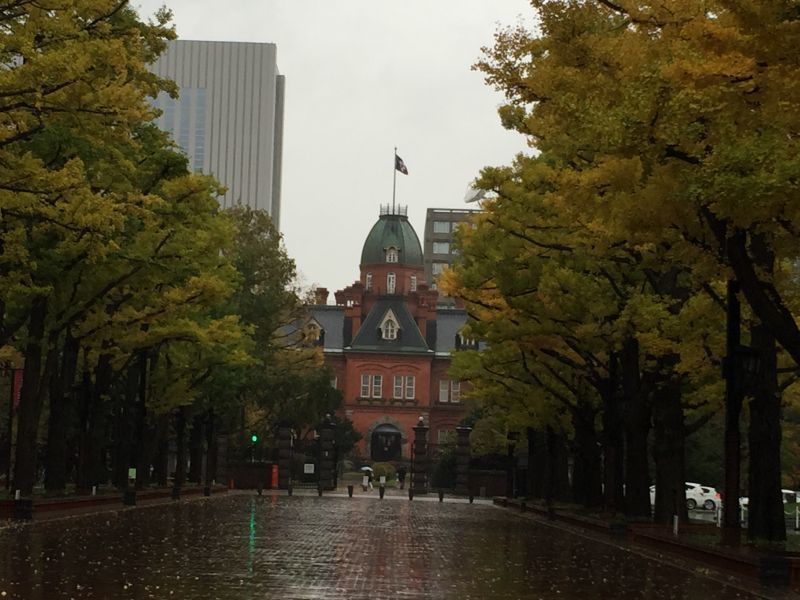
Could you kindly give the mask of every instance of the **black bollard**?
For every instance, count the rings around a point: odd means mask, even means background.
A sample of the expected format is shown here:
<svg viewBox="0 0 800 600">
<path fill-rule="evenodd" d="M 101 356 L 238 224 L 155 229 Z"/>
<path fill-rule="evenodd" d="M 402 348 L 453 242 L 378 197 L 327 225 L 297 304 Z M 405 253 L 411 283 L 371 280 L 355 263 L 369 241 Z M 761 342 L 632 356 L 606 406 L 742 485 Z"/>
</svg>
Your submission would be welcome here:
<svg viewBox="0 0 800 600">
<path fill-rule="evenodd" d="M 261 484 L 259 484 L 257 488 L 257 492 L 258 496 L 262 496 L 263 488 Z"/>
<path fill-rule="evenodd" d="M 292 496 L 293 492 L 293 487 L 290 485 L 287 490 L 289 496 Z"/>
<path fill-rule="evenodd" d="M 203 491 L 204 495 L 204 496 L 208 497 L 211 496 L 211 490 L 210 486 L 205 486 Z"/>
<path fill-rule="evenodd" d="M 322 497 L 323 493 L 323 490 L 321 486 L 319 486 L 318 489 L 318 496 L 321 497 Z"/>
<path fill-rule="evenodd" d="M 413 489 L 409 488 L 408 496 L 410 501 L 413 500 Z"/>
<path fill-rule="evenodd" d="M 353 497 L 353 493 L 354 487 L 352 484 L 347 486 L 348 495 L 351 499 Z"/>
<path fill-rule="evenodd" d="M 441 488 L 440 490 L 439 488 L 438 493 L 439 502 L 443 502 L 444 492 Z"/>
<path fill-rule="evenodd" d="M 123 494 L 123 504 L 126 506 L 136 506 L 136 489 L 126 489 Z"/>
<path fill-rule="evenodd" d="M 471 493 L 469 496 L 469 502 L 471 505 L 474 501 L 474 497 Z"/>
<path fill-rule="evenodd" d="M 383 499 L 384 497 L 385 491 L 385 487 L 381 485 L 379 489 L 379 495 L 380 499 Z"/>
<path fill-rule="evenodd" d="M 30 521 L 33 517 L 33 500 L 30 498 L 20 498 L 14 500 L 13 511 L 13 516 L 14 520 Z"/>
</svg>

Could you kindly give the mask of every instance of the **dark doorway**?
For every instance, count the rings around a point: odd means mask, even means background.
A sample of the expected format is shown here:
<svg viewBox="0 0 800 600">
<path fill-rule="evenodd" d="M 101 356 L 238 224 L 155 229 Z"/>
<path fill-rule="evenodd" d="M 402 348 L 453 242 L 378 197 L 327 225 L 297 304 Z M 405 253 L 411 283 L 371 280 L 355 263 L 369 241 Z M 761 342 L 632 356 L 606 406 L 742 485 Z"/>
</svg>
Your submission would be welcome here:
<svg viewBox="0 0 800 600">
<path fill-rule="evenodd" d="M 371 438 L 371 456 L 372 460 L 382 462 L 401 459 L 401 433 L 394 425 L 384 424 L 378 426 L 373 432 Z"/>
</svg>

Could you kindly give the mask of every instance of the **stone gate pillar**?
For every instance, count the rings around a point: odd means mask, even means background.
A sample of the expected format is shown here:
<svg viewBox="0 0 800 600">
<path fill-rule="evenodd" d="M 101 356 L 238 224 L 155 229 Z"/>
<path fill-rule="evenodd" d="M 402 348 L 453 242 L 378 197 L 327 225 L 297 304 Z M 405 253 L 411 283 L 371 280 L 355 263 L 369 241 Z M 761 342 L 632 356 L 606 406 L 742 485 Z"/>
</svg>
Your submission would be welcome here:
<svg viewBox="0 0 800 600">
<path fill-rule="evenodd" d="M 322 490 L 334 490 L 334 469 L 336 468 L 335 459 L 334 436 L 335 433 L 334 426 L 328 417 L 322 425 L 320 431 L 319 486 Z"/>
<path fill-rule="evenodd" d="M 456 427 L 457 436 L 456 449 L 456 481 L 455 494 L 466 496 L 470 495 L 469 479 L 470 461 L 470 445 L 469 436 L 471 431 L 471 427 Z"/>
<path fill-rule="evenodd" d="M 278 451 L 278 489 L 289 489 L 291 478 L 291 472 L 293 448 L 292 431 L 290 427 L 286 426 L 279 426 L 278 431 L 277 445 Z"/>
<path fill-rule="evenodd" d="M 420 416 L 417 426 L 413 428 L 415 435 L 413 447 L 411 483 L 411 491 L 413 495 L 417 495 L 426 494 L 428 490 L 428 465 L 429 461 L 428 452 L 428 444 L 427 435 L 430 428 L 424 424 L 424 417 Z"/>
</svg>

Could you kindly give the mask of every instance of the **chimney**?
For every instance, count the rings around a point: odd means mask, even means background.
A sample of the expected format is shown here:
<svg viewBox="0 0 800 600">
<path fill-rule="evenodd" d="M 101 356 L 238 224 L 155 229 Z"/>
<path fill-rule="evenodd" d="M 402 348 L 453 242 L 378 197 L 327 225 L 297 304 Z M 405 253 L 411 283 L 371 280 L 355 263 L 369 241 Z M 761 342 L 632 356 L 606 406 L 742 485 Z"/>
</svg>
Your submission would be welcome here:
<svg viewBox="0 0 800 600">
<path fill-rule="evenodd" d="M 328 300 L 328 296 L 329 292 L 328 292 L 327 288 L 322 287 L 318 287 L 315 291 L 315 301 L 317 305 L 326 305 Z"/>
</svg>

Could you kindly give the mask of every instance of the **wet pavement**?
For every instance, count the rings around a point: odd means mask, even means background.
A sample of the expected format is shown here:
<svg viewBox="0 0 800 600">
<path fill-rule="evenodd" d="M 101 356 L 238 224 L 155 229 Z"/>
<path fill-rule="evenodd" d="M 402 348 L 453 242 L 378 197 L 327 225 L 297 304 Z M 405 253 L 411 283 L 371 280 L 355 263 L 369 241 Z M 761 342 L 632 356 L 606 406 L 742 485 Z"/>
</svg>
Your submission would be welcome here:
<svg viewBox="0 0 800 600">
<path fill-rule="evenodd" d="M 684 599 L 745 598 L 761 597 L 660 561 L 648 559 L 617 547 L 522 518 L 488 504 L 389 499 L 303 496 L 262 496 L 233 494 L 222 497 L 0 528 L 0 599 L 38 600 L 107 598 L 116 600 L 162 598 L 201 599 L 358 599 L 362 598 L 445 599 L 610 598 Z"/>
</svg>

